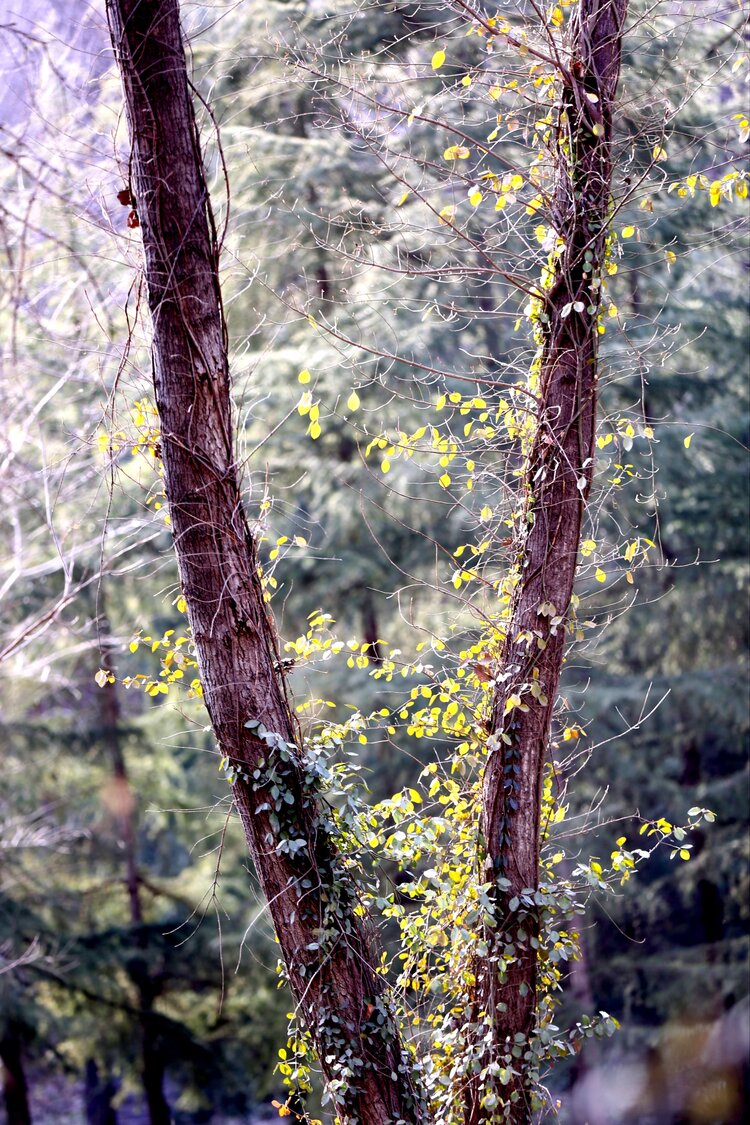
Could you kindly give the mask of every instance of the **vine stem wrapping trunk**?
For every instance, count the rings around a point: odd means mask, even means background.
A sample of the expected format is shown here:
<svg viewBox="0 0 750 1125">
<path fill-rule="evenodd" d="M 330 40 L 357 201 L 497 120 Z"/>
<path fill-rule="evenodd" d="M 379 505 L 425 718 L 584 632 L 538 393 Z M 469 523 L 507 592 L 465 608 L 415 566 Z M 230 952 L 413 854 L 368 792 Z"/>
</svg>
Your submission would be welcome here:
<svg viewBox="0 0 750 1125">
<path fill-rule="evenodd" d="M 256 543 L 245 516 L 234 455 L 226 329 L 219 286 L 218 250 L 185 61 L 177 0 L 106 0 L 112 40 L 123 83 L 132 148 L 132 187 L 142 230 L 149 304 L 153 323 L 153 378 L 160 423 L 166 491 L 178 562 L 206 705 L 221 752 L 250 779 L 236 781 L 235 798 L 248 844 L 273 922 L 291 987 L 302 1021 L 309 1031 L 342 1122 L 361 1125 L 422 1121 L 420 1103 L 411 1079 L 411 1062 L 388 1008 L 383 978 L 375 972 L 375 946 L 356 908 L 357 901 L 320 814 L 313 778 L 298 747 L 298 729 L 279 667 L 275 629 L 264 602 Z M 275 810 L 271 784 L 282 787 L 281 808 Z"/>
<path fill-rule="evenodd" d="M 532 1119 L 528 1074 L 536 1016 L 537 954 L 530 941 L 539 933 L 538 906 L 515 906 L 522 893 L 535 890 L 539 881 L 542 783 L 554 703 L 564 657 L 566 620 L 572 597 L 583 517 L 594 470 L 600 289 L 592 284 L 604 265 L 612 170 L 612 119 L 620 67 L 622 31 L 628 0 L 580 0 L 571 13 L 566 48 L 567 65 L 561 74 L 562 100 L 555 152 L 555 181 L 551 222 L 565 245 L 543 307 L 537 424 L 523 482 L 526 492 L 526 527 L 512 609 L 500 660 L 500 675 L 493 704 L 491 749 L 483 778 L 481 826 L 486 853 L 487 880 L 496 886 L 496 929 L 487 932 L 490 955 L 477 965 L 477 1016 L 488 1030 L 476 1073 L 467 1084 L 465 1124 L 472 1125 L 501 1119 L 519 1125 Z M 496 1088 L 505 1110 L 484 1107 L 488 1092 Z M 496 1083 L 491 1076 L 496 1067 L 511 1068 L 510 1081 Z M 521 697 L 523 708 L 512 705 L 511 696 Z"/>
</svg>

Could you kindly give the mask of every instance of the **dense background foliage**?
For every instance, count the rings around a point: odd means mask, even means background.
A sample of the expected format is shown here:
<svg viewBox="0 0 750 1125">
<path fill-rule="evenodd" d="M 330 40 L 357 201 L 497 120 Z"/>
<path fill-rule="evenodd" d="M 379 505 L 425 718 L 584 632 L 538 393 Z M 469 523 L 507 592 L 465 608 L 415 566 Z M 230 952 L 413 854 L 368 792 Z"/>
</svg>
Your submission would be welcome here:
<svg viewBox="0 0 750 1125">
<path fill-rule="evenodd" d="M 138 234 L 116 197 L 127 176 L 126 139 L 102 13 L 74 0 L 55 6 L 36 0 L 0 29 L 3 267 L 0 623 L 2 776 L 0 846 L 0 1038 L 23 1058 L 36 1121 L 129 1121 L 142 1111 L 141 1058 L 145 1043 L 178 1121 L 247 1120 L 281 1085 L 273 1069 L 286 1037 L 287 996 L 277 988 L 274 947 L 198 697 L 166 698 L 155 643 L 185 629 L 150 426 L 148 342 L 139 309 Z M 443 119 L 473 139 L 486 135 L 486 105 L 457 97 L 450 83 L 473 65 L 474 45 L 445 5 L 299 3 L 185 6 L 195 80 L 219 124 L 231 191 L 223 266 L 237 409 L 238 451 L 247 466 L 248 511 L 262 523 L 282 640 L 303 636 L 317 610 L 332 614 L 341 638 L 357 637 L 359 658 L 323 659 L 291 669 L 292 690 L 310 717 L 390 706 L 397 688 L 371 676 L 386 651 L 476 625 L 457 597 L 447 605 L 452 554 L 476 535 L 484 505 L 503 506 L 514 461 L 488 464 L 460 503 L 434 480 L 434 457 L 364 453 L 380 432 L 417 432 L 438 396 L 524 371 L 531 353 L 511 286 L 478 270 L 483 250 L 504 254 L 510 271 L 534 269 L 521 228 L 487 231 L 478 209 L 470 244 L 455 243 L 437 212 L 466 202 L 467 184 L 445 185 Z M 747 137 L 741 121 L 748 66 L 730 66 L 741 55 L 742 13 L 729 5 L 704 22 L 687 3 L 655 17 L 635 6 L 624 81 L 619 184 L 637 182 L 663 142 L 657 170 L 615 220 L 626 235 L 611 290 L 624 332 L 607 335 L 602 434 L 640 413 L 656 434 L 647 450 L 631 442 L 634 485 L 620 493 L 601 475 L 598 540 L 616 545 L 631 526 L 656 544 L 634 585 L 586 587 L 586 611 L 602 625 L 566 669 L 565 691 L 587 749 L 570 790 L 571 855 L 578 817 L 607 855 L 620 828 L 612 818 L 664 816 L 677 823 L 694 804 L 715 810 L 716 825 L 693 838 L 690 863 L 659 857 L 614 898 L 592 896 L 584 925 L 583 956 L 569 982 L 564 1013 L 606 1009 L 623 1023 L 619 1037 L 551 1077 L 570 1121 L 582 1120 L 590 1098 L 607 1121 L 730 1121 L 739 1108 L 710 1067 L 680 1108 L 668 1103 L 675 1070 L 701 1058 L 719 1017 L 747 1021 L 747 640 L 748 252 L 745 202 L 665 190 L 701 170 L 711 179 L 740 164 Z M 380 799 L 411 780 L 440 747 L 401 731 L 355 745 L 371 792 Z M 227 219 L 227 193 L 211 116 L 202 119 L 218 222 Z M 510 130 L 501 156 L 512 169 L 528 142 Z M 449 76 L 433 74 L 432 52 L 450 43 Z M 691 89 L 697 91 L 664 135 L 663 122 Z M 430 219 L 404 183 L 436 202 Z M 113 667 L 118 682 L 97 686 L 97 670 Z"/>
</svg>

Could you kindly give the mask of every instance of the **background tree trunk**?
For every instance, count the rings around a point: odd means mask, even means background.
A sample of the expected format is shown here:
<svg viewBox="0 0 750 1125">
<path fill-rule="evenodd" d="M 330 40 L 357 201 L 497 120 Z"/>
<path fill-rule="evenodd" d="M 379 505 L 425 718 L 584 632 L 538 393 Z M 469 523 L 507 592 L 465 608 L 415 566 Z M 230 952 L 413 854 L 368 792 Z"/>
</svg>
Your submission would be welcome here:
<svg viewBox="0 0 750 1125">
<path fill-rule="evenodd" d="M 86 1063 L 84 1075 L 84 1093 L 86 1120 L 86 1125 L 117 1125 L 117 1115 L 112 1103 L 116 1090 L 114 1082 L 107 1076 L 101 1076 L 95 1059 L 89 1059 Z"/>
<path fill-rule="evenodd" d="M 32 1121 L 28 1097 L 28 1088 L 23 1063 L 21 1037 L 14 1025 L 10 1023 L 0 1039 L 0 1060 L 2 1064 L 3 1096 L 8 1125 L 31 1125 Z"/>
<path fill-rule="evenodd" d="M 497 929 L 487 931 L 490 954 L 477 968 L 477 1014 L 486 1013 L 491 1029 L 490 1042 L 481 1056 L 482 1069 L 496 1065 L 513 1068 L 509 1083 L 496 1088 L 511 1106 L 509 1121 L 522 1124 L 532 1119 L 524 1056 L 533 1033 L 536 1013 L 537 955 L 530 942 L 539 932 L 538 905 L 523 902 L 522 892 L 538 888 L 541 791 L 552 713 L 564 656 L 566 620 L 573 590 L 583 516 L 594 469 L 598 338 L 596 313 L 586 311 L 593 304 L 598 311 L 600 290 L 590 283 L 603 266 L 610 196 L 612 115 L 620 67 L 621 37 L 628 0 L 581 0 L 571 12 L 568 40 L 570 68 L 562 77 L 563 112 L 556 149 L 556 184 L 550 221 L 566 244 L 543 310 L 547 314 L 540 370 L 537 427 L 524 480 L 526 492 L 526 530 L 513 606 L 502 654 L 492 720 L 493 741 L 483 780 L 482 830 L 487 854 L 487 881 L 496 882 Z M 481 1106 L 492 1079 L 478 1075 L 469 1082 L 465 1125 L 494 1120 L 494 1112 Z M 524 708 L 507 706 L 511 696 L 520 696 Z"/>
<path fill-rule="evenodd" d="M 220 750 L 250 778 L 236 781 L 235 798 L 256 870 L 267 900 L 291 986 L 303 1022 L 309 1030 L 342 1121 L 372 1125 L 422 1119 L 408 1057 L 386 1003 L 384 979 L 375 972 L 373 942 L 355 911 L 356 898 L 320 816 L 313 774 L 308 770 L 279 666 L 275 629 L 264 603 L 256 544 L 246 520 L 234 457 L 226 331 L 218 275 L 218 245 L 212 217 L 186 69 L 177 0 L 107 0 L 110 28 L 123 82 L 132 147 L 133 190 L 142 227 L 149 300 L 153 323 L 153 376 L 161 430 L 166 489 L 179 567 L 207 707 Z M 264 726 L 247 729 L 250 720 Z"/>
<path fill-rule="evenodd" d="M 164 1090 L 166 1061 L 159 1034 L 158 1021 L 153 1009 L 160 987 L 158 982 L 152 979 L 148 961 L 147 936 L 144 920 L 138 864 L 138 831 L 136 799 L 129 778 L 121 736 L 120 687 L 116 681 L 104 683 L 99 693 L 101 736 L 112 765 L 112 787 L 110 801 L 118 826 L 123 849 L 125 865 L 124 881 L 128 897 L 132 939 L 139 954 L 132 961 L 130 975 L 138 994 L 139 1018 L 141 1033 L 141 1076 L 150 1125 L 170 1125 L 172 1116 Z M 101 584 L 98 593 L 100 610 L 98 621 L 100 633 L 100 663 L 102 668 L 113 669 L 114 659 L 110 625 L 105 606 L 104 588 Z"/>
</svg>

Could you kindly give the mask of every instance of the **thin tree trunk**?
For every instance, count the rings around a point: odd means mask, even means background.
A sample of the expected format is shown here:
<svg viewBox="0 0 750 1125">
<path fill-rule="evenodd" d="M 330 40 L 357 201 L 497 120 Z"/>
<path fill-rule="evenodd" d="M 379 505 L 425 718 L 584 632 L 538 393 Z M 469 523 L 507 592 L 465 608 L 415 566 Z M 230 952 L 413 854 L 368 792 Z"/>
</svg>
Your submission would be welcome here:
<svg viewBox="0 0 750 1125">
<path fill-rule="evenodd" d="M 583 515 L 593 475 L 598 348 L 597 317 L 587 311 L 592 304 L 598 308 L 600 290 L 591 286 L 592 276 L 603 267 L 610 195 L 612 115 L 620 65 L 621 37 L 628 0 L 581 0 L 571 12 L 568 40 L 570 68 L 564 75 L 552 223 L 566 245 L 543 310 L 547 315 L 540 369 L 537 427 L 525 475 L 527 527 L 519 579 L 500 662 L 501 675 L 493 706 L 491 749 L 483 778 L 482 831 L 487 854 L 487 880 L 495 882 L 497 928 L 486 933 L 491 954 L 477 966 L 477 1017 L 488 1029 L 488 1044 L 481 1050 L 477 1075 L 468 1082 L 465 1125 L 500 1119 L 499 1112 L 482 1104 L 495 1085 L 509 1112 L 501 1120 L 518 1125 L 532 1120 L 527 1072 L 536 1016 L 537 954 L 530 942 L 539 931 L 539 909 L 533 901 L 524 904 L 522 892 L 538 888 L 541 790 L 553 708 L 564 656 L 566 620 L 573 590 Z M 493 1083 L 492 1066 L 511 1068 L 510 1081 Z M 512 706 L 511 696 L 520 697 L 523 707 Z"/>
<path fill-rule="evenodd" d="M 2 1074 L 3 1096 L 7 1119 L 7 1125 L 31 1125 L 32 1121 L 28 1097 L 28 1088 L 23 1064 L 21 1040 L 12 1022 L 6 1029 L 0 1040 L 0 1060 L 2 1064 Z"/>
<path fill-rule="evenodd" d="M 422 1120 L 411 1076 L 411 1062 L 386 1003 L 384 979 L 376 973 L 373 941 L 355 911 L 356 899 L 319 812 L 314 775 L 299 747 L 299 734 L 279 666 L 275 629 L 264 602 L 256 544 L 246 520 L 234 456 L 226 333 L 218 276 L 218 246 L 210 207 L 185 62 L 177 0 L 108 0 L 107 6 L 115 54 L 121 70 L 132 145 L 133 187 L 143 234 L 146 274 L 153 325 L 153 367 L 156 402 L 160 417 L 166 489 L 181 579 L 199 664 L 205 700 L 220 751 L 250 777 L 235 783 L 235 798 L 247 841 L 270 910 L 297 1008 L 311 1036 L 342 1121 L 366 1125 Z"/>
<path fill-rule="evenodd" d="M 112 1100 L 116 1092 L 116 1086 L 109 1077 L 102 1077 L 99 1072 L 98 1066 L 94 1058 L 86 1061 L 84 1082 L 85 1086 L 84 1098 L 87 1125 L 117 1125 L 117 1114 L 112 1104 Z"/>
<path fill-rule="evenodd" d="M 165 1061 L 153 1012 L 154 999 L 158 988 L 149 973 L 137 856 L 137 814 L 136 801 L 128 775 L 120 732 L 121 720 L 120 689 L 116 681 L 103 684 L 100 694 L 101 736 L 111 760 L 113 776 L 112 808 L 118 823 L 125 861 L 125 881 L 133 939 L 141 953 L 131 975 L 138 994 L 141 1037 L 141 1077 L 151 1125 L 169 1125 L 172 1118 L 170 1108 L 164 1093 Z M 99 625 L 102 635 L 100 650 L 101 668 L 112 669 L 113 660 L 109 621 L 104 606 L 104 590 L 99 588 Z"/>
<path fill-rule="evenodd" d="M 103 683 L 99 694 L 100 706 L 101 737 L 111 762 L 113 778 L 113 787 L 109 802 L 118 826 L 125 859 L 125 886 L 128 898 L 130 921 L 136 930 L 143 925 L 143 914 L 140 891 L 140 880 L 137 862 L 137 815 L 136 800 L 129 778 L 120 735 L 121 713 L 118 682 Z M 104 593 L 101 583 L 98 594 L 100 606 L 98 621 L 102 637 L 100 645 L 100 666 L 104 669 L 111 670 L 113 666 L 113 653 L 108 615 L 103 608 Z"/>
<path fill-rule="evenodd" d="M 153 995 L 146 997 L 146 1004 L 144 1008 L 145 988 L 140 986 L 142 1042 L 142 1068 L 141 1075 L 149 1117 L 150 1125 L 171 1125 L 173 1118 L 169 1105 L 164 1094 L 164 1084 L 166 1065 L 165 1054 L 160 1040 L 158 1025 L 153 1013 Z"/>
</svg>

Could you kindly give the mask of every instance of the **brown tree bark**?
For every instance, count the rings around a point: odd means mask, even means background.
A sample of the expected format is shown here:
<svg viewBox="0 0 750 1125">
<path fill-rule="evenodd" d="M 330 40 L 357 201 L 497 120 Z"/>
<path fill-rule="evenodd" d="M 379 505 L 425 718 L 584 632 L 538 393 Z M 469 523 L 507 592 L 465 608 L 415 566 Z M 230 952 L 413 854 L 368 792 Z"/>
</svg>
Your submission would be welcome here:
<svg viewBox="0 0 750 1125">
<path fill-rule="evenodd" d="M 267 901 L 298 1010 L 311 1035 L 341 1121 L 366 1125 L 421 1121 L 421 1112 L 411 1076 L 411 1062 L 388 1008 L 383 978 L 376 973 L 373 940 L 355 911 L 356 895 L 344 872 L 316 800 L 315 776 L 305 757 L 279 665 L 274 625 L 264 604 L 256 544 L 246 519 L 234 454 L 226 332 L 218 276 L 218 251 L 187 74 L 177 0 L 107 0 L 114 51 L 121 71 L 132 146 L 132 186 L 142 229 L 149 302 L 153 324 L 153 378 L 159 414 L 166 489 L 179 568 L 207 706 L 219 748 L 249 778 L 236 781 L 235 797 L 248 845 Z"/>
<path fill-rule="evenodd" d="M 491 723 L 493 736 L 483 781 L 482 831 L 486 850 L 487 881 L 494 883 L 497 927 L 486 934 L 491 953 L 477 968 L 477 1019 L 486 1021 L 489 1042 L 480 1052 L 477 1071 L 467 1082 L 465 1125 L 501 1120 L 518 1125 L 532 1120 L 526 1054 L 533 1036 L 536 1016 L 537 954 L 530 942 L 539 932 L 539 907 L 527 893 L 538 888 L 541 790 L 553 708 L 564 656 L 565 624 L 573 590 L 583 517 L 594 469 L 598 354 L 597 316 L 588 311 L 593 304 L 598 312 L 600 290 L 590 285 L 603 265 L 610 199 L 612 118 L 620 65 L 622 31 L 628 0 L 580 0 L 571 11 L 566 57 L 571 60 L 562 75 L 562 114 L 556 148 L 556 178 L 551 221 L 566 245 L 554 280 L 545 300 L 537 427 L 524 478 L 526 493 L 526 529 L 517 585 L 503 649 Z M 506 1110 L 484 1108 L 482 1101 L 496 1088 Z M 492 1079 L 493 1065 L 511 1069 L 507 1085 Z M 511 695 L 520 696 L 524 707 L 507 708 Z"/>
</svg>

